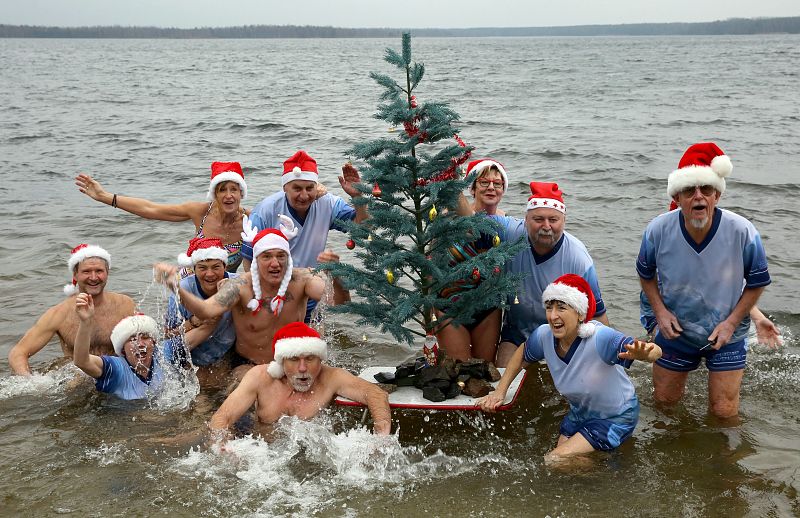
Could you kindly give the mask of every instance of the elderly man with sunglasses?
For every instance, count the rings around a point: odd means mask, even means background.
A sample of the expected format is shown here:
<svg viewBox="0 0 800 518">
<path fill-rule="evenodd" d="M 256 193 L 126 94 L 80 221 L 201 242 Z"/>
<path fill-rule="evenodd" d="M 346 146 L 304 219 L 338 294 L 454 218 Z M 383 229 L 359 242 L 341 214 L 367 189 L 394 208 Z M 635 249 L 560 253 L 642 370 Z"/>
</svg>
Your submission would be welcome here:
<svg viewBox="0 0 800 518">
<path fill-rule="evenodd" d="M 654 397 L 658 403 L 675 404 L 682 398 L 689 372 L 696 369 L 703 359 L 709 371 L 709 410 L 714 416 L 726 418 L 738 415 L 740 387 L 746 359 L 746 340 L 750 322 L 748 315 L 766 286 L 770 283 L 766 257 L 759 233 L 747 219 L 716 206 L 725 189 L 725 179 L 733 169 L 730 159 L 714 143 L 699 143 L 691 146 L 684 154 L 677 169 L 669 175 L 668 191 L 678 208 L 653 219 L 645 230 L 637 262 L 637 269 L 643 291 L 650 302 L 658 324 L 655 342 L 662 348 L 663 356 L 653 366 Z"/>
</svg>

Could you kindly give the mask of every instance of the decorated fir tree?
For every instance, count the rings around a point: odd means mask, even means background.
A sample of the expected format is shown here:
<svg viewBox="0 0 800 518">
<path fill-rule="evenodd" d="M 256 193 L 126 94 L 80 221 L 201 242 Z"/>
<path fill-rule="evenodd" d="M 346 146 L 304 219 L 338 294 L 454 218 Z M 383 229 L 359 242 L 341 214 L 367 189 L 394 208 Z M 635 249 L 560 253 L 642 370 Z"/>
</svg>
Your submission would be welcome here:
<svg viewBox="0 0 800 518">
<path fill-rule="evenodd" d="M 354 293 L 353 302 L 333 309 L 358 315 L 357 324 L 375 326 L 401 340 L 411 343 L 415 335 L 422 337 L 436 333 L 441 326 L 471 322 L 474 314 L 486 309 L 503 305 L 507 295 L 514 292 L 519 279 L 503 274 L 503 263 L 525 245 L 500 242 L 495 223 L 484 215 L 458 216 L 457 211 L 459 196 L 472 179 L 461 177 L 460 171 L 469 158 L 472 150 L 458 136 L 454 127 L 459 116 L 444 103 L 427 102 L 414 95 L 425 72 L 424 64 L 412 62 L 410 34 L 403 34 L 401 54 L 387 48 L 384 59 L 400 71 L 400 82 L 387 75 L 372 73 L 371 77 L 384 89 L 375 117 L 386 122 L 390 128 L 404 128 L 385 137 L 356 145 L 347 153 L 356 160 L 363 182 L 359 187 L 365 195 L 355 199 L 356 203 L 368 203 L 369 219 L 361 224 L 346 223 L 351 235 L 347 248 L 353 248 L 362 264 L 329 263 L 322 265 Z M 476 253 L 476 241 L 489 242 L 484 253 Z M 440 310 L 450 318 L 435 319 L 433 309 Z"/>
</svg>

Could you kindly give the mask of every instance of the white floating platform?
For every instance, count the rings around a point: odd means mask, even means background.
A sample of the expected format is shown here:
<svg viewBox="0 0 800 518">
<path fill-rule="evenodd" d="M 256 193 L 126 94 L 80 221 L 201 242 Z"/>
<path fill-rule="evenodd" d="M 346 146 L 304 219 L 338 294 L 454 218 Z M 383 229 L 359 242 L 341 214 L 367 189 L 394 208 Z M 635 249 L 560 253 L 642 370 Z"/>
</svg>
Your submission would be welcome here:
<svg viewBox="0 0 800 518">
<path fill-rule="evenodd" d="M 421 390 L 414 387 L 399 387 L 393 392 L 388 395 L 390 408 L 450 410 L 479 410 L 475 404 L 476 398 L 462 394 L 454 398 L 439 402 L 434 402 L 423 398 Z M 506 410 L 515 404 L 519 391 L 528 373 L 523 369 L 511 383 L 503 403 L 497 410 Z M 394 372 L 396 367 L 367 367 L 358 376 L 372 383 L 377 383 L 373 375 L 383 372 Z M 363 406 L 362 404 L 343 397 L 339 396 L 334 400 L 337 404 L 345 406 Z M 496 387 L 499 382 L 492 382 L 491 386 Z M 501 374 L 505 371 L 504 367 L 499 369 Z"/>
</svg>

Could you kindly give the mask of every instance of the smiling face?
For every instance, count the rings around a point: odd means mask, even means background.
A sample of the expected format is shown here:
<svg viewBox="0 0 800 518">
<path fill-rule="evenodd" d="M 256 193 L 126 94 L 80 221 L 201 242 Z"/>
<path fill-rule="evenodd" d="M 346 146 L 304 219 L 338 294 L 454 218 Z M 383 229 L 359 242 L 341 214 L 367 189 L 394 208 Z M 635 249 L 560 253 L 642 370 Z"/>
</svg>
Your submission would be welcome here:
<svg viewBox="0 0 800 518">
<path fill-rule="evenodd" d="M 130 337 L 123 345 L 123 352 L 129 364 L 141 374 L 146 373 L 150 368 L 152 364 L 155 342 L 153 338 L 148 335 L 139 333 Z"/>
<path fill-rule="evenodd" d="M 100 295 L 103 291 L 107 282 L 108 272 L 108 266 L 105 260 L 97 257 L 91 257 L 82 261 L 75 267 L 74 276 L 76 280 L 79 291 L 94 296 Z"/>
<path fill-rule="evenodd" d="M 283 363 L 284 373 L 293 389 L 298 392 L 306 392 L 310 391 L 322 368 L 322 362 L 319 356 L 313 355 L 302 355 L 295 357 L 284 358 Z"/>
<path fill-rule="evenodd" d="M 215 189 L 215 200 L 223 213 L 235 213 L 239 212 L 242 195 L 241 189 L 239 184 L 233 181 L 224 181 L 217 185 Z"/>
<path fill-rule="evenodd" d="M 565 222 L 565 215 L 561 212 L 555 209 L 547 208 L 537 208 L 532 210 L 527 210 L 525 222 L 530 241 L 538 253 L 542 254 L 547 252 L 553 248 L 561 238 L 563 234 Z"/>
<path fill-rule="evenodd" d="M 569 344 L 577 337 L 579 326 L 582 320 L 580 314 L 573 308 L 564 302 L 556 300 L 552 300 L 545 303 L 546 315 L 547 321 L 552 331 L 555 338 L 562 344 Z"/>
<path fill-rule="evenodd" d="M 217 259 L 207 259 L 209 260 L 199 261 L 194 266 L 194 272 L 204 293 L 208 295 L 214 295 L 217 291 L 217 284 L 224 278 L 225 272 L 225 263 Z"/>
<path fill-rule="evenodd" d="M 315 200 L 317 192 L 317 183 L 310 180 L 294 180 L 284 185 L 283 189 L 286 194 L 288 203 L 290 207 L 302 215 L 306 213 Z"/>
<path fill-rule="evenodd" d="M 680 191 L 673 198 L 678 205 L 687 224 L 695 229 L 701 230 L 705 230 L 709 229 L 715 208 L 721 195 L 713 186 L 707 185 L 689 187 Z"/>
<path fill-rule="evenodd" d="M 482 172 L 475 181 L 470 189 L 475 201 L 474 207 L 476 211 L 488 211 L 493 208 L 497 207 L 502 199 L 506 187 L 503 181 L 502 175 L 496 167 L 490 167 Z"/>
<path fill-rule="evenodd" d="M 271 249 L 265 251 L 258 255 L 256 259 L 258 264 L 258 273 L 261 279 L 269 285 L 280 285 L 287 269 L 289 254 L 283 250 L 279 249 Z"/>
</svg>

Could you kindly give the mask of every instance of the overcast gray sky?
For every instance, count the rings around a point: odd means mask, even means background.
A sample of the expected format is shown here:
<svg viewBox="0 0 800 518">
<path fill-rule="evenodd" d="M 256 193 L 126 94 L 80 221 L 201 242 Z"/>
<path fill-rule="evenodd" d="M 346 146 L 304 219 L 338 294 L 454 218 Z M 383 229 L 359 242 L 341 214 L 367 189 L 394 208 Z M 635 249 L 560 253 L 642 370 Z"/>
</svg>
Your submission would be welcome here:
<svg viewBox="0 0 800 518">
<path fill-rule="evenodd" d="M 258 25 L 328 25 L 342 27 L 450 28 L 543 26 L 653 22 L 684 22 L 711 21 L 736 17 L 800 16 L 800 2 L 796 0 L 533 0 L 391 0 L 291 0 L 287 1 L 239 0 L 0 0 L 0 23 L 9 24 L 68 26 L 101 25 L 180 27 Z"/>
</svg>

